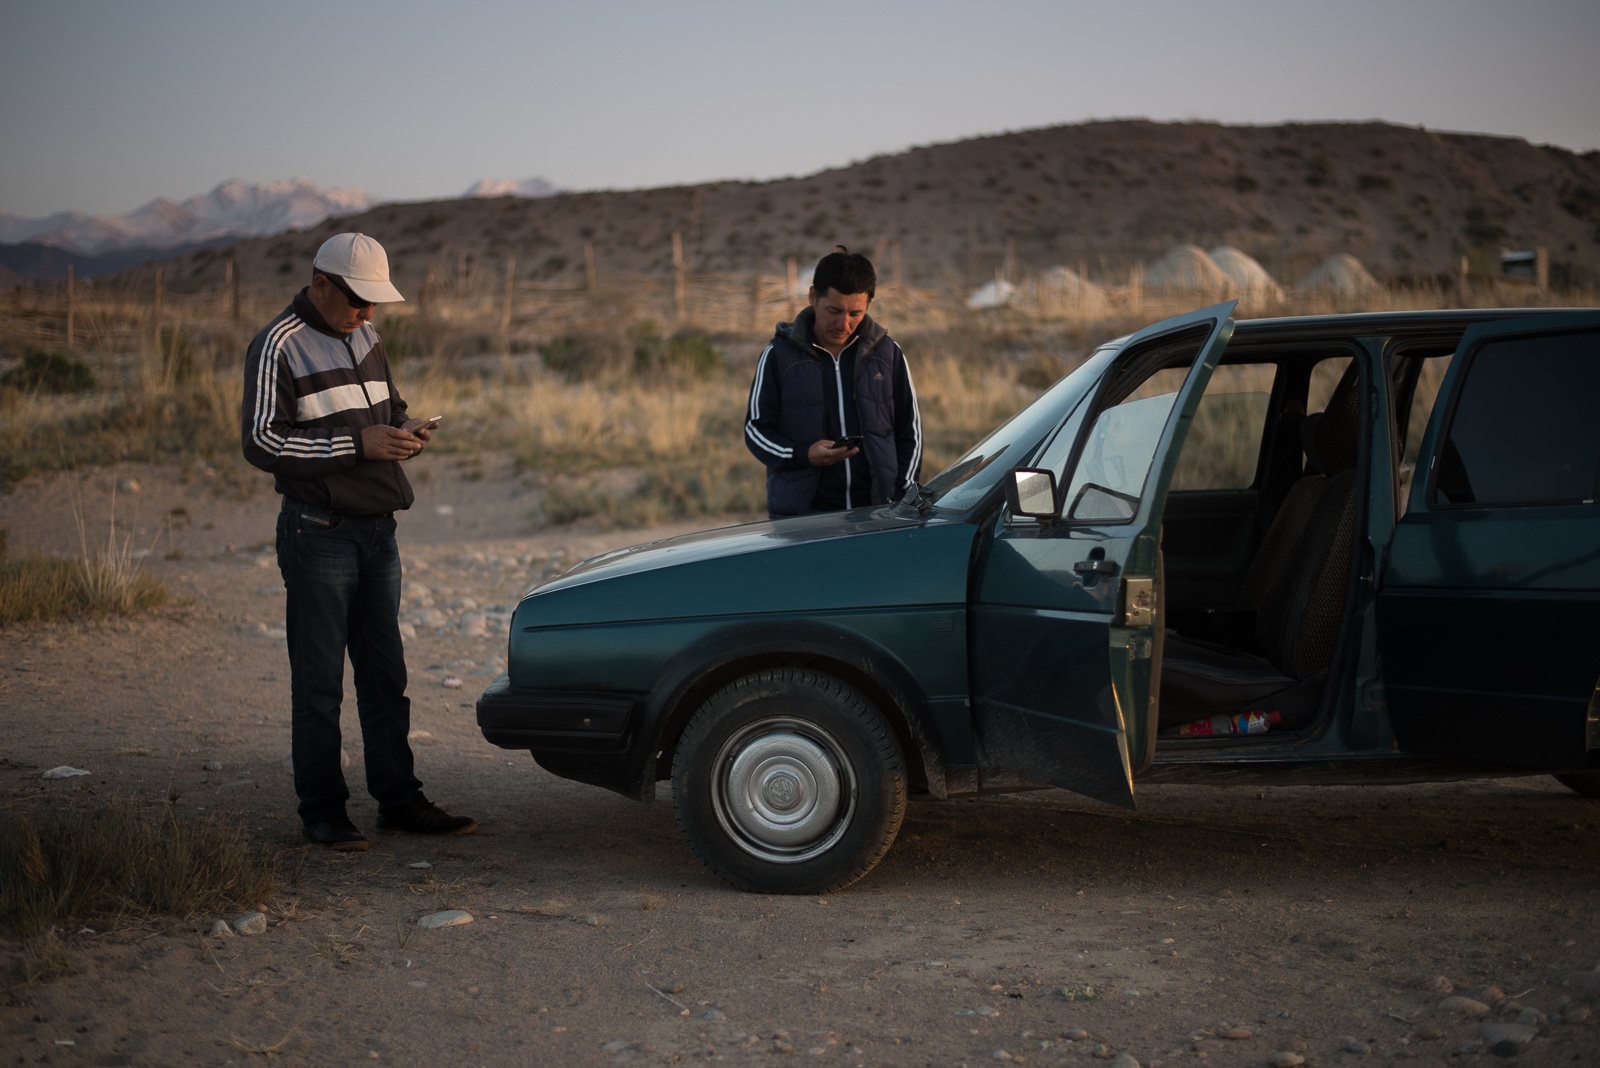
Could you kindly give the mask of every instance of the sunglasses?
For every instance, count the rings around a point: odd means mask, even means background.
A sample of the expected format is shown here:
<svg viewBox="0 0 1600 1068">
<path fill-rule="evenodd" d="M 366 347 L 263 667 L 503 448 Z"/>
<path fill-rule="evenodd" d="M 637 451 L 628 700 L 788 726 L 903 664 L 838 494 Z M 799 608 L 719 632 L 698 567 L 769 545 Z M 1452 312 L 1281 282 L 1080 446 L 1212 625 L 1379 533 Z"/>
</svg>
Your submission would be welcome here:
<svg viewBox="0 0 1600 1068">
<path fill-rule="evenodd" d="M 345 282 L 341 277 L 333 274 L 323 273 L 323 277 L 327 278 L 330 283 L 343 294 L 350 307 L 355 310 L 360 310 L 375 306 L 376 302 L 364 299 L 356 294 Z"/>
</svg>

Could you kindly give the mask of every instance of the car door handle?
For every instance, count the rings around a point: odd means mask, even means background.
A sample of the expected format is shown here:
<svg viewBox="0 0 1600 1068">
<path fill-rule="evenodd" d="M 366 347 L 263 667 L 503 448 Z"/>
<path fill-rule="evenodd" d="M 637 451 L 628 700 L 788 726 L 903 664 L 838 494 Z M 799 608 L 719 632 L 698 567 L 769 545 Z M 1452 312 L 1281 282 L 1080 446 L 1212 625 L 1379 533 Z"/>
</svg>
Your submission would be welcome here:
<svg viewBox="0 0 1600 1068">
<path fill-rule="evenodd" d="M 1073 570 L 1079 574 L 1090 575 L 1101 575 L 1110 576 L 1116 574 L 1119 566 L 1113 561 L 1101 559 L 1088 559 L 1074 563 Z"/>
</svg>

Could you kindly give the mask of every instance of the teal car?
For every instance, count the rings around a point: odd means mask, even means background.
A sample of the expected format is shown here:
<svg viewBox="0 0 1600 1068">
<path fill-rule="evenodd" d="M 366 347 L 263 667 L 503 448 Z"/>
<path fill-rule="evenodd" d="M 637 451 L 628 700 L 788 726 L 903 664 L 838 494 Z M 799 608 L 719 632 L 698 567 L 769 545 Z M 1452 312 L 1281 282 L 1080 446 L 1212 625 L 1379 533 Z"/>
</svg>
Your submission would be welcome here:
<svg viewBox="0 0 1600 1068">
<path fill-rule="evenodd" d="M 930 482 L 891 507 L 742 525 L 637 546 L 591 559 L 523 596 L 510 623 L 508 670 L 479 698 L 476 717 L 489 743 L 529 751 L 547 771 L 648 802 L 668 779 L 678 826 L 707 868 L 746 891 L 816 893 L 851 884 L 890 849 L 912 792 L 936 798 L 1052 786 L 1131 808 L 1142 783 L 1350 783 L 1546 773 L 1591 798 L 1600 790 L 1600 311 L 1432 311 L 1237 321 L 1226 303 L 1165 321 L 1108 343 Z"/>
</svg>

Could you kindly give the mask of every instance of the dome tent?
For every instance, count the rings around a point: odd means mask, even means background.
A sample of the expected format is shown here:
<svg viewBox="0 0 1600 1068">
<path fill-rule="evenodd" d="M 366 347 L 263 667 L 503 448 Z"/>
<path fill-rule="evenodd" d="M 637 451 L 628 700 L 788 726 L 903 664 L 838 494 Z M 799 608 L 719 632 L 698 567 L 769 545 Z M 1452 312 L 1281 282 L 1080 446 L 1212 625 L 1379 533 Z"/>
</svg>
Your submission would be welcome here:
<svg viewBox="0 0 1600 1068">
<path fill-rule="evenodd" d="M 1102 314 L 1107 308 L 1107 298 L 1104 288 L 1081 277 L 1075 270 L 1058 265 L 1043 269 L 1036 279 L 1028 282 L 1024 285 L 1023 299 L 1034 304 L 1042 311 L 1073 311 L 1084 314 Z"/>
<path fill-rule="evenodd" d="M 1295 288 L 1300 293 L 1319 292 L 1341 295 L 1357 295 L 1382 287 L 1354 255 L 1344 253 L 1331 255 L 1298 282 Z"/>
<path fill-rule="evenodd" d="M 1234 292 L 1246 299 L 1262 301 L 1281 301 L 1284 297 L 1284 292 L 1260 263 L 1251 256 L 1232 246 L 1220 246 L 1209 251 L 1210 258 L 1231 282 Z"/>
<path fill-rule="evenodd" d="M 1018 293 L 1017 287 L 1009 282 L 998 278 L 981 286 L 968 297 L 966 303 L 967 307 L 975 310 L 990 309 L 1008 306 L 1014 302 Z"/>
<path fill-rule="evenodd" d="M 1147 290 L 1169 292 L 1198 292 L 1212 294 L 1223 292 L 1230 288 L 1229 278 L 1211 259 L 1203 249 L 1193 245 L 1182 245 L 1172 248 L 1159 259 L 1145 268 L 1143 274 L 1143 285 Z"/>
</svg>

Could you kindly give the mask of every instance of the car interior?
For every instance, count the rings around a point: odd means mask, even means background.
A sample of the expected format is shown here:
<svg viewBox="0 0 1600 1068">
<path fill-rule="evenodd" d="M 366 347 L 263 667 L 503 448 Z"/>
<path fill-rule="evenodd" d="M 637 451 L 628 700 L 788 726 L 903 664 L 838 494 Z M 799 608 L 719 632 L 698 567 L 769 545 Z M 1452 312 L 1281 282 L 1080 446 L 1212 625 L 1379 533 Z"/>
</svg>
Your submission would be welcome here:
<svg viewBox="0 0 1600 1068">
<path fill-rule="evenodd" d="M 1181 733 L 1214 718 L 1262 712 L 1257 727 L 1277 736 L 1314 727 L 1322 716 L 1352 583 L 1352 546 L 1362 498 L 1360 365 L 1349 350 L 1324 346 L 1256 352 L 1231 348 L 1209 383 L 1174 473 L 1163 524 L 1166 609 L 1158 724 L 1162 746 L 1252 741 L 1260 734 Z"/>
</svg>

